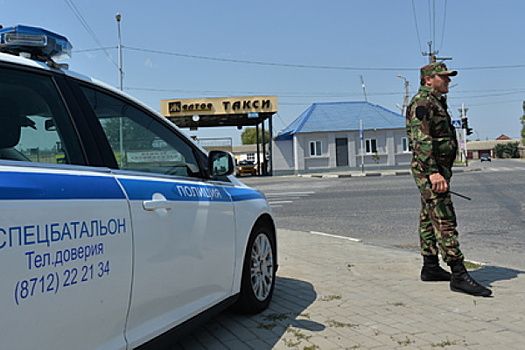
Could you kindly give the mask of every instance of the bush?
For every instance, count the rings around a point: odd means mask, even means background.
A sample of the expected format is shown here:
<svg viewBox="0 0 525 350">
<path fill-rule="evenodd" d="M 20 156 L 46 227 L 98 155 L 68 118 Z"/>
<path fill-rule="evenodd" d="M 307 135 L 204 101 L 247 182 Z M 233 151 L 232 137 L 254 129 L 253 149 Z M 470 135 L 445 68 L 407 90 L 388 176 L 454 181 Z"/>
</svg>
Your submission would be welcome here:
<svg viewBox="0 0 525 350">
<path fill-rule="evenodd" d="M 494 149 L 495 155 L 498 158 L 520 158 L 519 147 L 519 142 L 511 142 L 513 143 L 501 144 L 497 144 Z"/>
</svg>

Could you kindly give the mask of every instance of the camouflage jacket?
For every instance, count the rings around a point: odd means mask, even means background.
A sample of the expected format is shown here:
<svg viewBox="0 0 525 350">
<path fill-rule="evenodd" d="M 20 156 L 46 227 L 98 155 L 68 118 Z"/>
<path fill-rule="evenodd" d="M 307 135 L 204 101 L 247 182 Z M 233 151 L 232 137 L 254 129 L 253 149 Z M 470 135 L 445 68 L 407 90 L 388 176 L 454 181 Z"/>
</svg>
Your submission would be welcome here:
<svg viewBox="0 0 525 350">
<path fill-rule="evenodd" d="M 413 157 L 411 165 L 412 169 L 427 176 L 433 173 L 439 173 L 449 179 L 451 176 L 451 169 L 456 156 L 458 144 L 454 127 L 451 124 L 451 118 L 447 111 L 448 107 L 444 96 L 439 99 L 432 92 L 432 88 L 425 86 L 421 86 L 417 94 L 415 95 L 407 108 L 406 117 L 406 128 L 410 146 L 413 153 Z"/>
</svg>

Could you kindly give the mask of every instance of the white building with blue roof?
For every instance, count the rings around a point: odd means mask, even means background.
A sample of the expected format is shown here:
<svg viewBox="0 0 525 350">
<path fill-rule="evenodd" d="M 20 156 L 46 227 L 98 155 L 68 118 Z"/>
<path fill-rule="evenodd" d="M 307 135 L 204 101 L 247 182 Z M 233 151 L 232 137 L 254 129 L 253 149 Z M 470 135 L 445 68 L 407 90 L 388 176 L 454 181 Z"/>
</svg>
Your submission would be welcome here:
<svg viewBox="0 0 525 350">
<path fill-rule="evenodd" d="M 368 102 L 339 102 L 337 103 L 314 103 L 287 127 L 277 135 L 274 140 L 272 152 L 274 174 L 298 174 L 318 171 L 335 170 L 378 169 L 408 167 L 411 157 L 405 127 L 405 117 L 382 107 Z"/>
</svg>

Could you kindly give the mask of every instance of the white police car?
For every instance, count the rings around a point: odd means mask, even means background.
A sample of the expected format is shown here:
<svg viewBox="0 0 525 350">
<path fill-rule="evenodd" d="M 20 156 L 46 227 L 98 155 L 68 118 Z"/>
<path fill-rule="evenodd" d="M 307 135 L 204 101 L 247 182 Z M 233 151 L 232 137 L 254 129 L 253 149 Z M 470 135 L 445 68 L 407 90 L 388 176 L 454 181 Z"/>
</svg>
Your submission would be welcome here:
<svg viewBox="0 0 525 350">
<path fill-rule="evenodd" d="M 218 151 L 207 154 L 180 133 L 173 124 L 144 105 L 108 86 L 62 68 L 52 60 L 72 50 L 66 38 L 39 28 L 18 26 L 0 29 L 0 109 L 0 349 L 132 349 L 144 344 L 156 346 L 160 335 L 178 331 L 194 321 L 218 312 L 231 305 L 244 312 L 259 312 L 267 307 L 273 294 L 277 266 L 276 232 L 269 205 L 262 194 L 242 184 L 232 176 L 234 165 L 230 154 Z"/>
</svg>

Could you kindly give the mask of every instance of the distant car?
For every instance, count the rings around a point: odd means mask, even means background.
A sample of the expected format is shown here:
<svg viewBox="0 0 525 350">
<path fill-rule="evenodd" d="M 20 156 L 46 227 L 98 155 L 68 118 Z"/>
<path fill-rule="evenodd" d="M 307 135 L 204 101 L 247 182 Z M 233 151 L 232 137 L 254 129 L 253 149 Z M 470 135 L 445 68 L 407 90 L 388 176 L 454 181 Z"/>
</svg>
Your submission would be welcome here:
<svg viewBox="0 0 525 350">
<path fill-rule="evenodd" d="M 239 162 L 237 166 L 236 175 L 239 176 L 246 174 L 256 175 L 257 171 L 255 163 L 252 161 L 244 160 Z"/>
<path fill-rule="evenodd" d="M 491 158 L 489 154 L 482 154 L 480 158 L 481 162 L 485 161 L 489 161 L 490 163 L 491 159 Z"/>
</svg>

